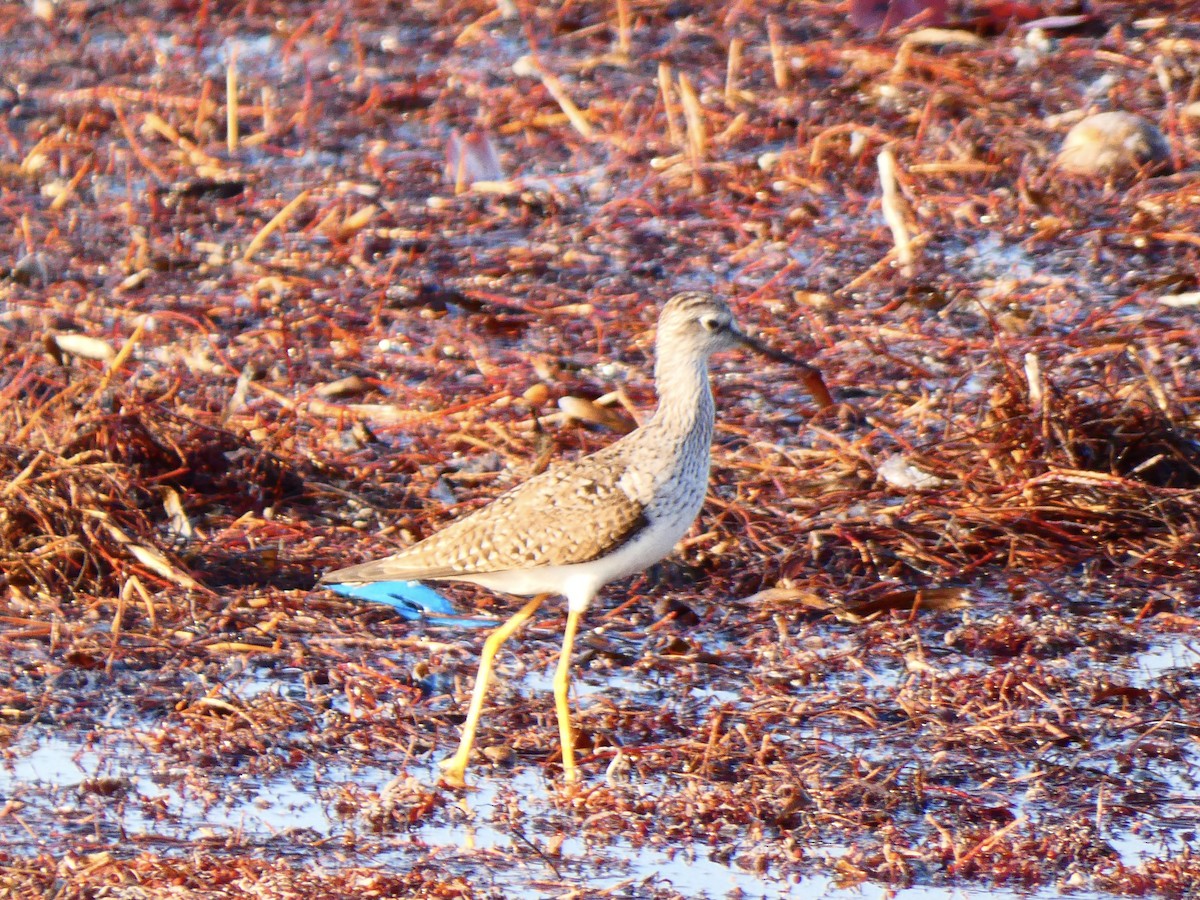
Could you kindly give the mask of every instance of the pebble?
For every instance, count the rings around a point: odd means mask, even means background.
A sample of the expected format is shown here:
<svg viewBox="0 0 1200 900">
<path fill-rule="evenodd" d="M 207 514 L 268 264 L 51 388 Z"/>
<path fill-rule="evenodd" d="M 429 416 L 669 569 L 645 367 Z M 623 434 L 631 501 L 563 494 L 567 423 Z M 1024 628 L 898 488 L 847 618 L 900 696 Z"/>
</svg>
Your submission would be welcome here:
<svg viewBox="0 0 1200 900">
<path fill-rule="evenodd" d="M 1159 171 L 1170 166 L 1170 148 L 1165 136 L 1154 124 L 1143 118 L 1126 112 L 1112 111 L 1089 116 L 1080 121 L 1068 132 L 1057 158 L 1058 167 L 1075 175 L 1107 177 L 1118 174 L 1127 174 L 1143 168 L 1153 171 Z"/>
</svg>

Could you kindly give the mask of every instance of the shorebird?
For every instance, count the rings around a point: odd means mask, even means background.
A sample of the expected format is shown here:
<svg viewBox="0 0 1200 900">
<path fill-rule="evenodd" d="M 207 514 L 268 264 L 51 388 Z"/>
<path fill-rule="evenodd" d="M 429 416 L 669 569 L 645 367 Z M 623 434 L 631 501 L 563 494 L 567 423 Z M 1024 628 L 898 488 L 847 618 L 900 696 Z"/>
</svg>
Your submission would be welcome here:
<svg viewBox="0 0 1200 900">
<path fill-rule="evenodd" d="M 706 495 L 715 412 L 707 365 L 712 354 L 741 345 L 799 367 L 805 386 L 823 408 L 833 404 L 817 370 L 765 345 L 740 330 L 726 302 L 704 293 L 687 291 L 671 298 L 661 312 L 657 328 L 655 378 L 659 404 L 651 419 L 616 442 L 588 456 L 550 468 L 498 497 L 495 501 L 395 555 L 325 574 L 321 581 L 346 594 L 378 587 L 380 582 L 459 581 L 531 599 L 486 639 L 457 753 L 441 763 L 445 783 L 462 787 L 497 652 L 551 595 L 563 595 L 568 605 L 565 633 L 553 683 L 564 777 L 569 783 L 578 779 L 568 701 L 571 655 L 581 617 L 602 586 L 641 571 L 668 555 L 696 518 Z"/>
</svg>

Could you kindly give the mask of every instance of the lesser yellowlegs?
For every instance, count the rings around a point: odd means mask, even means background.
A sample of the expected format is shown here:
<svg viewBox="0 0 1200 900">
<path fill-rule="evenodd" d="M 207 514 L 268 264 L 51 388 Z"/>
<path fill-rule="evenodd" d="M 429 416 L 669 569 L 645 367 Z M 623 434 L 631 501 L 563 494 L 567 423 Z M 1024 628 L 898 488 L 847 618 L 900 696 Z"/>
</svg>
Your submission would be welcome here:
<svg viewBox="0 0 1200 900">
<path fill-rule="evenodd" d="M 657 327 L 655 377 L 659 400 L 655 414 L 639 428 L 594 454 L 553 467 L 506 493 L 488 505 L 397 554 L 326 574 L 322 580 L 352 594 L 355 587 L 395 581 L 447 580 L 467 582 L 532 599 L 487 638 L 457 753 L 442 763 L 446 783 L 461 787 L 497 652 L 550 595 L 563 595 L 569 603 L 565 634 L 553 684 L 565 780 L 578 779 L 568 702 L 569 672 L 573 644 L 581 616 L 603 585 L 644 570 L 667 555 L 690 527 L 704 502 L 708 481 L 715 408 L 707 371 L 711 354 L 741 345 L 800 367 L 802 379 L 822 407 L 832 403 L 817 371 L 764 345 L 740 331 L 726 302 L 703 293 L 687 292 L 674 296 L 662 310 Z"/>
</svg>

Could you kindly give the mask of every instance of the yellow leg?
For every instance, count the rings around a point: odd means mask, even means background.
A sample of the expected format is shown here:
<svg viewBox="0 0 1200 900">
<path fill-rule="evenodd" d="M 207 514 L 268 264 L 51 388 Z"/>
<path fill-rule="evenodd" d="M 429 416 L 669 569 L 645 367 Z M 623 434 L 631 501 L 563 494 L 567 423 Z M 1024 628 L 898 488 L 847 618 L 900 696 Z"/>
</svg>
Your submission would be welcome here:
<svg viewBox="0 0 1200 900">
<path fill-rule="evenodd" d="M 572 609 L 568 614 L 560 657 L 553 681 L 555 703 L 559 727 L 563 769 L 565 781 L 569 783 L 577 781 L 579 777 L 574 758 L 574 746 L 568 699 L 571 658 L 574 640 L 581 613 Z"/>
<path fill-rule="evenodd" d="M 463 728 L 459 746 L 455 754 L 440 764 L 444 772 L 443 781 L 454 787 L 466 786 L 464 777 L 491 676 L 495 656 L 505 641 L 530 618 L 549 595 L 543 594 L 533 598 L 491 634 L 484 643 L 471 701 Z"/>
</svg>

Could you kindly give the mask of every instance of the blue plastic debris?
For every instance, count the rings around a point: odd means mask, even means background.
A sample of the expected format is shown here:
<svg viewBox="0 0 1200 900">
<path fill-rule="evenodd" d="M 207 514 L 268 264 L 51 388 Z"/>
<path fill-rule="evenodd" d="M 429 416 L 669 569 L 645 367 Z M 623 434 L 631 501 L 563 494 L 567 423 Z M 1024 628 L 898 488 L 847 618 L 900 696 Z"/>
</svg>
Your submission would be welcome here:
<svg viewBox="0 0 1200 900">
<path fill-rule="evenodd" d="M 348 598 L 387 605 L 397 610 L 403 618 L 428 624 L 460 628 L 482 628 L 496 626 L 497 620 L 491 618 L 463 616 L 458 614 L 451 602 L 423 583 L 411 581 L 393 581 L 361 584 L 328 584 L 329 589 Z"/>
</svg>

